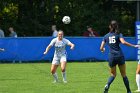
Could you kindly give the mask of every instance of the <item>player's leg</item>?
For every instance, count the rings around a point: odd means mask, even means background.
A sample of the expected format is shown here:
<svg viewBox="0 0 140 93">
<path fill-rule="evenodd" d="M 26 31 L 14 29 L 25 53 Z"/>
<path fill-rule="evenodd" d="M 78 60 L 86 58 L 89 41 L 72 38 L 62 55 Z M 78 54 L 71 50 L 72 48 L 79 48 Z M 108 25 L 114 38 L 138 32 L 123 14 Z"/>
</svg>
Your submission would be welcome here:
<svg viewBox="0 0 140 93">
<path fill-rule="evenodd" d="M 140 92 L 140 60 L 139 60 L 136 72 L 136 81 L 138 89 L 137 92 Z"/>
<path fill-rule="evenodd" d="M 126 75 L 126 65 L 124 63 L 123 65 L 119 65 L 119 69 L 121 74 L 123 78 L 123 81 L 127 90 L 127 93 L 131 93 L 130 86 L 129 85 L 129 81 Z"/>
<path fill-rule="evenodd" d="M 114 58 L 109 58 L 109 63 L 111 76 L 108 78 L 108 80 L 107 84 L 106 84 L 104 89 L 104 93 L 108 93 L 108 91 L 112 82 L 113 82 L 116 76 L 116 63 L 114 62 Z"/>
<path fill-rule="evenodd" d="M 112 82 L 113 82 L 116 76 L 116 66 L 112 67 L 110 69 L 111 76 L 108 78 L 108 81 L 106 85 L 105 86 L 104 93 L 108 93 L 108 91 Z"/>
<path fill-rule="evenodd" d="M 64 62 L 61 62 L 61 68 L 63 80 L 64 83 L 67 83 L 66 74 L 66 62 L 62 61 Z"/>
<path fill-rule="evenodd" d="M 67 59 L 66 61 L 66 56 L 62 56 L 60 62 L 61 60 L 61 68 L 63 80 L 64 83 L 67 83 L 66 74 L 66 67 L 67 61 L 66 63 Z"/>
<path fill-rule="evenodd" d="M 58 82 L 58 76 L 56 72 L 58 65 L 52 64 L 51 67 L 51 72 L 54 78 L 54 83 L 57 82 Z"/>
<path fill-rule="evenodd" d="M 55 57 L 54 56 L 51 67 L 51 72 L 54 78 L 54 82 L 53 83 L 59 82 L 58 81 L 58 76 L 56 72 L 57 68 L 59 64 L 59 58 Z"/>
<path fill-rule="evenodd" d="M 126 75 L 126 71 L 125 58 L 123 57 L 118 57 L 117 61 L 118 59 L 118 65 L 122 78 L 123 76 L 123 81 L 127 90 L 127 93 L 131 93 L 130 86 L 129 85 L 129 81 Z"/>
</svg>

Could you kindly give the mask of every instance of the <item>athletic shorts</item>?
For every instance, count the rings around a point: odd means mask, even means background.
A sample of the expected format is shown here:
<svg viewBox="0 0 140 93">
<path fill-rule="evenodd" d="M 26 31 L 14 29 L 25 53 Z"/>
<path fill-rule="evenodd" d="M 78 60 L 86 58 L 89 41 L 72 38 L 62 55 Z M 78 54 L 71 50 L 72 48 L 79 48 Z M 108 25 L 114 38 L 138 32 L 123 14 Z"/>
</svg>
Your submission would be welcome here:
<svg viewBox="0 0 140 93">
<path fill-rule="evenodd" d="M 52 64 L 59 65 L 61 61 L 62 62 L 66 62 L 67 60 L 67 59 L 66 55 L 59 56 L 55 56 L 55 54 L 52 61 Z"/>
<path fill-rule="evenodd" d="M 115 67 L 113 66 L 120 65 L 118 66 L 125 64 L 125 60 L 124 56 L 120 56 L 122 57 L 109 57 L 109 61 L 108 59 L 109 63 L 110 68 L 111 67 Z"/>
</svg>

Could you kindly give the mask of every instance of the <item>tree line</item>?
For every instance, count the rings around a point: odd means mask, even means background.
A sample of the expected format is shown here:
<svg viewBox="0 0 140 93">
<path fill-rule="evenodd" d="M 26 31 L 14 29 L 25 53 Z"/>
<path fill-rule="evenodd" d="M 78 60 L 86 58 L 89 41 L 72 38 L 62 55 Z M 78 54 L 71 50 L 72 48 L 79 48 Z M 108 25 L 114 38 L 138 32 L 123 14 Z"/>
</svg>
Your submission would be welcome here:
<svg viewBox="0 0 140 93">
<path fill-rule="evenodd" d="M 95 30 L 102 36 L 108 32 L 108 28 L 109 22 L 113 19 L 117 20 L 119 23 L 120 31 L 126 36 L 134 36 L 134 25 L 136 18 L 136 2 L 125 2 L 127 1 L 121 2 L 116 2 L 112 0 L 2 0 L 0 3 L 0 26 L 5 32 L 7 36 L 8 32 L 7 31 L 8 27 L 13 26 L 18 34 L 18 36 L 50 36 L 52 32 L 51 31 L 51 25 L 56 24 L 58 29 L 60 29 L 64 30 L 66 36 L 82 36 L 84 31 L 86 31 L 86 26 L 92 26 L 94 30 Z M 66 25 L 62 23 L 62 19 L 64 15 L 70 16 L 72 20 L 70 24 Z"/>
</svg>

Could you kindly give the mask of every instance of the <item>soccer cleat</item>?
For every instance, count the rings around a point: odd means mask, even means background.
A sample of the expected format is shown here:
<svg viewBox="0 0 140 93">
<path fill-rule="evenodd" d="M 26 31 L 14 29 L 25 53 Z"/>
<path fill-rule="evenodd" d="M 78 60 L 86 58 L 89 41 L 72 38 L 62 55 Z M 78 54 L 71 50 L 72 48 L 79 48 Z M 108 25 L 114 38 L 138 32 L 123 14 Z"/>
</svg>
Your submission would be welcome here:
<svg viewBox="0 0 140 93">
<path fill-rule="evenodd" d="M 107 85 L 105 85 L 104 92 L 104 93 L 108 93 L 109 86 Z"/>
<path fill-rule="evenodd" d="M 140 90 L 137 90 L 133 92 L 140 93 Z"/>
<path fill-rule="evenodd" d="M 57 83 L 58 81 L 59 80 L 55 80 L 51 83 Z"/>
<path fill-rule="evenodd" d="M 131 93 L 131 91 L 130 91 L 126 93 Z"/>
<path fill-rule="evenodd" d="M 63 83 L 67 83 L 67 81 L 65 80 L 63 80 Z"/>
</svg>

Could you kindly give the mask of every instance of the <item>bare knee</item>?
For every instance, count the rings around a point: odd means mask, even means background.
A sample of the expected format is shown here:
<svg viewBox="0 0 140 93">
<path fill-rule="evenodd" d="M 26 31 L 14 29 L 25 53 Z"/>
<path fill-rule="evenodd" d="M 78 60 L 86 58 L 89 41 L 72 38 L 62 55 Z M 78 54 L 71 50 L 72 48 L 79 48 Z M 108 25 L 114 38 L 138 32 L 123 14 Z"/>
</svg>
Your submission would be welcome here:
<svg viewBox="0 0 140 93">
<path fill-rule="evenodd" d="M 51 73 L 54 74 L 55 74 L 56 70 L 56 68 L 52 67 L 51 69 Z"/>
<path fill-rule="evenodd" d="M 65 72 L 65 68 L 61 68 L 61 71 L 64 72 Z"/>
<path fill-rule="evenodd" d="M 124 64 L 125 65 L 120 65 L 119 68 L 120 72 L 122 77 L 126 77 L 126 65 Z"/>
<path fill-rule="evenodd" d="M 140 74 L 140 63 L 137 67 L 136 74 Z"/>
<path fill-rule="evenodd" d="M 64 72 L 65 72 L 66 68 L 66 62 L 62 62 L 61 65 L 61 71 Z"/>
<path fill-rule="evenodd" d="M 116 67 L 114 67 L 110 69 L 111 76 L 116 77 Z"/>
<path fill-rule="evenodd" d="M 136 74 L 140 74 L 140 70 L 139 72 L 136 72 Z"/>
<path fill-rule="evenodd" d="M 55 74 L 56 71 L 52 69 L 51 68 L 51 73 L 54 74 Z"/>
<path fill-rule="evenodd" d="M 122 77 L 126 77 L 126 74 L 121 74 Z"/>
<path fill-rule="evenodd" d="M 121 72 L 121 76 L 124 77 L 126 77 L 126 72 Z"/>
<path fill-rule="evenodd" d="M 111 76 L 116 77 L 117 73 L 116 75 L 116 72 L 111 72 Z"/>
<path fill-rule="evenodd" d="M 126 71 L 124 70 L 119 71 L 121 72 L 121 76 L 124 77 L 126 77 Z"/>
<path fill-rule="evenodd" d="M 52 65 L 51 68 L 51 73 L 54 74 L 55 74 L 56 70 L 58 66 L 59 65 Z"/>
<path fill-rule="evenodd" d="M 137 69 L 136 72 L 136 74 L 140 74 L 140 69 Z"/>
</svg>

